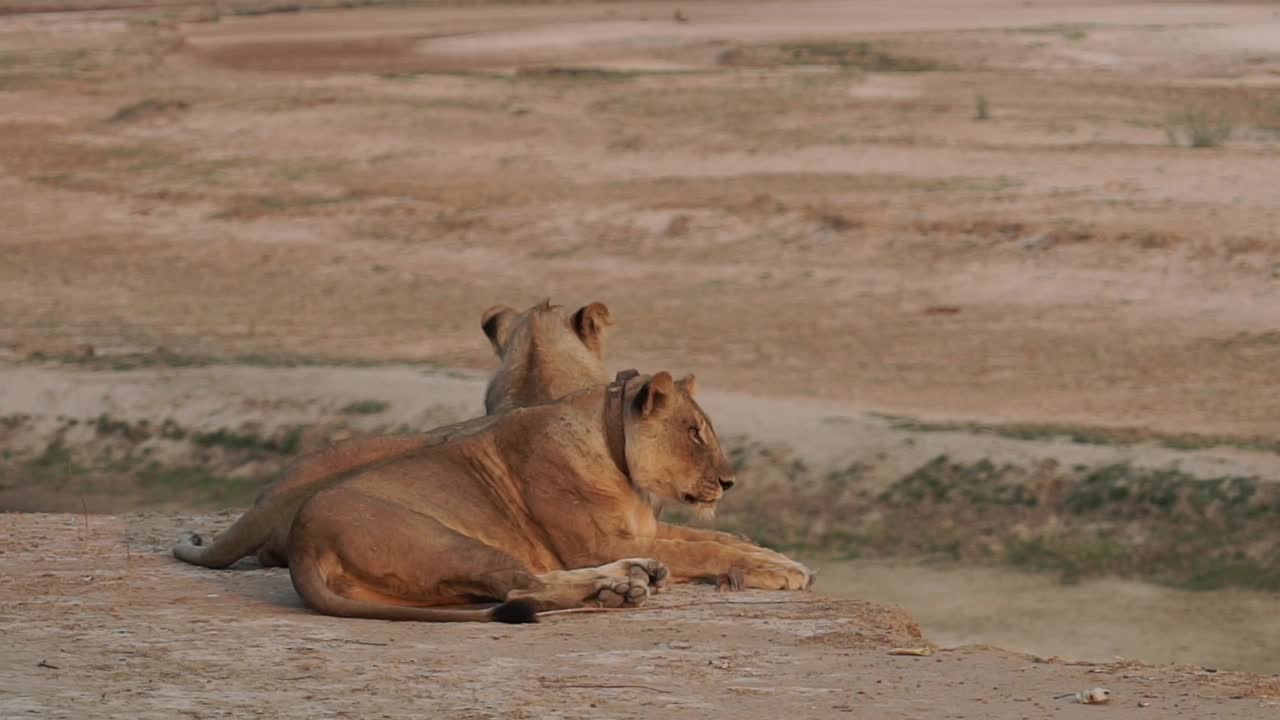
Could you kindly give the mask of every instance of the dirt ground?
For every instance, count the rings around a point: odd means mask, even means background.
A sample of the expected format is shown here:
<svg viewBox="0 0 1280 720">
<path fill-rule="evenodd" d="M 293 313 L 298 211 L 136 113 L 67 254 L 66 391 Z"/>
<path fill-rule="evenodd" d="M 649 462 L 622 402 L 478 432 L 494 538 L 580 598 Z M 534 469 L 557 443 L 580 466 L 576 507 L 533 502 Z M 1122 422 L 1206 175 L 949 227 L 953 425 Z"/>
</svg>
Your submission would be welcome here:
<svg viewBox="0 0 1280 720">
<path fill-rule="evenodd" d="M 1079 664 L 972 646 L 945 649 L 930 657 L 892 656 L 891 648 L 925 646 L 915 621 L 900 610 L 859 601 L 836 601 L 811 593 L 719 593 L 707 586 L 674 589 L 640 610 L 552 617 L 535 626 L 401 624 L 324 618 L 300 607 L 285 570 L 246 569 L 216 572 L 177 563 L 164 550 L 180 527 L 223 525 L 233 517 L 147 515 L 122 517 L 10 514 L 0 518 L 6 540 L 0 551 L 3 651 L 0 657 L 0 718 L 420 717 L 467 718 L 731 717 L 765 719 L 783 713 L 808 717 L 942 718 L 1131 717 L 1262 718 L 1280 709 L 1277 680 L 1191 667 L 1150 667 L 1139 663 Z M 1097 709 L 1055 697 L 1101 685 L 1115 694 L 1111 706 Z"/>
<path fill-rule="evenodd" d="M 696 372 L 714 386 L 762 395 L 818 396 L 880 409 L 948 416 L 1060 421 L 1274 435 L 1280 416 L 1276 175 L 1280 114 L 1280 18 L 1269 4 L 988 0 L 848 3 L 815 1 L 708 3 L 664 3 L 527 3 L 258 13 L 266 3 L 7 16 L 0 24 L 0 208 L 10 227 L 0 240 L 0 347 L 59 354 L 86 343 L 215 355 L 422 360 L 477 369 L 489 361 L 474 332 L 479 310 L 495 302 L 605 300 L 624 324 L 612 351 L 618 365 Z M 1221 148 L 1180 147 L 1195 111 L 1231 125 Z M 975 120 L 980 96 L 991 119 Z"/>
<path fill-rule="evenodd" d="M 29 0 L 0 7 L 0 419 L 36 415 L 35 426 L 0 424 L 5 454 L 27 452 L 25 431 L 73 418 L 167 418 L 212 432 L 244 422 L 298 423 L 371 398 L 391 401 L 391 411 L 352 424 L 439 425 L 478 407 L 477 378 L 493 361 L 478 331 L 479 312 L 495 303 L 606 301 L 618 321 L 609 350 L 613 366 L 697 373 L 718 418 L 755 437 L 786 440 L 809 463 L 877 458 L 887 478 L 935 455 L 1124 462 L 1275 479 L 1280 403 L 1280 10 L 1267 3 L 1068 0 L 417 3 Z M 216 573 L 175 564 L 163 552 L 179 527 L 217 528 L 234 515 L 87 515 L 69 515 L 1 514 L 0 716 L 534 717 L 725 716 L 1011 717 L 1166 716 L 1258 718 L 1279 712 L 1277 680 L 1194 668 L 1046 663 L 990 647 L 961 647 L 926 658 L 887 656 L 890 647 L 920 642 L 906 613 L 854 600 L 679 589 L 638 612 L 558 617 L 534 628 L 412 626 L 340 621 L 305 613 L 279 570 Z M 1217 438 L 1210 450 L 1015 442 L 988 434 L 932 433 L 906 438 L 872 411 L 939 421 L 1070 424 Z M 1053 697 L 1098 684 L 1117 693 L 1110 708 L 1084 708 Z M 102 487 L 72 504 L 115 513 L 136 500 Z M 408 386 L 440 392 L 432 404 L 404 402 Z M 158 369 L 124 373 L 141 356 L 167 358 Z M 0 476 L 0 507 L 26 504 Z M 145 499 L 175 513 L 194 495 Z M 263 369 L 284 363 L 365 366 L 395 367 Z"/>
</svg>

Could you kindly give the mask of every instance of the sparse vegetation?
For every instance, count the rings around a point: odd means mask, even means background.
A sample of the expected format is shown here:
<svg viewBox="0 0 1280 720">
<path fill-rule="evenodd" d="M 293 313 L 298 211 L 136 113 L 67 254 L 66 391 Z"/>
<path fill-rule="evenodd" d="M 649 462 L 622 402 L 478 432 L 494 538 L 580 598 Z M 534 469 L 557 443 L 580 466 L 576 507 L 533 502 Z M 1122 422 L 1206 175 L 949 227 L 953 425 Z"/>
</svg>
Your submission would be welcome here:
<svg viewBox="0 0 1280 720">
<path fill-rule="evenodd" d="M 249 430 L 238 432 L 223 428 L 209 432 L 197 432 L 191 436 L 194 443 L 207 447 L 218 447 L 235 450 L 242 450 L 290 455 L 298 453 L 303 428 L 294 428 L 284 432 L 275 437 L 264 437 L 253 431 Z"/>
<path fill-rule="evenodd" d="M 223 210 L 213 213 L 207 217 L 212 220 L 251 219 L 269 215 L 292 212 L 322 206 L 339 204 L 354 199 L 351 194 L 343 193 L 338 195 L 320 196 L 294 194 L 242 196 L 232 199 Z"/>
<path fill-rule="evenodd" d="M 987 97 L 983 94 L 978 94 L 975 103 L 975 120 L 982 121 L 986 121 L 991 119 L 990 105 Z"/>
<path fill-rule="evenodd" d="M 922 72 L 942 69 L 939 63 L 932 60 L 893 54 L 870 42 L 851 42 L 809 43 L 792 43 L 777 45 L 742 47 L 727 51 L 721 55 L 720 62 L 726 65 L 753 67 L 784 66 L 833 66 L 842 68 L 874 72 Z"/>
<path fill-rule="evenodd" d="M 1091 26 L 1082 24 L 1059 23 L 1011 29 L 1007 32 L 1023 34 L 1057 35 L 1069 41 L 1076 42 L 1084 40 L 1088 37 L 1088 31 Z"/>
<path fill-rule="evenodd" d="M 254 354 L 219 356 L 176 353 L 163 348 L 150 352 L 86 355 L 78 353 L 56 353 L 37 351 L 29 353 L 25 360 L 34 363 L 45 363 L 50 361 L 92 369 L 125 372 L 157 367 L 176 368 L 195 368 L 230 365 L 258 367 L 285 368 L 316 366 L 367 367 L 383 365 L 411 365 L 427 368 L 439 368 L 435 364 L 411 358 L 396 358 L 380 361 L 350 357 L 322 357 L 291 354 Z"/>
<path fill-rule="evenodd" d="M 378 414 L 384 412 L 390 407 L 389 403 L 378 400 L 364 400 L 350 403 L 341 410 L 342 414 L 356 415 L 365 415 Z"/>
<path fill-rule="evenodd" d="M 742 493 L 728 497 L 716 523 L 776 548 L 838 557 L 923 556 L 951 562 L 1002 563 L 1029 570 L 1059 572 L 1065 581 L 1109 573 L 1143 576 L 1180 587 L 1216 587 L 1215 583 L 1280 589 L 1280 574 L 1267 568 L 1280 557 L 1280 487 L 1254 477 L 1198 477 L 1174 468 L 1144 468 L 1122 463 L 1066 468 L 980 461 L 965 463 L 940 455 L 879 490 L 865 466 L 822 471 L 781 450 L 730 440 L 730 457 L 743 484 Z"/>
<path fill-rule="evenodd" d="M 231 13 L 238 16 L 255 16 L 286 13 L 295 13 L 300 12 L 304 9 L 303 5 L 295 3 L 287 3 L 283 4 L 259 6 L 253 5 L 246 5 L 232 6 Z"/>
<path fill-rule="evenodd" d="M 109 120 L 116 123 L 134 121 L 145 117 L 189 110 L 189 104 L 181 100 L 169 100 L 153 98 L 148 98 L 138 102 L 129 104 L 121 107 L 113 114 Z"/>
<path fill-rule="evenodd" d="M 1078 444 L 1120 446 L 1149 443 L 1176 450 L 1197 450 L 1226 447 L 1280 454 L 1280 439 L 1260 436 L 1236 436 L 1189 433 L 1161 433 L 1139 428 L 1125 427 L 1110 428 L 1060 424 L 1024 423 L 992 424 L 968 421 L 927 421 L 903 415 L 877 414 L 894 428 L 914 432 L 959 432 L 994 435 L 1016 440 L 1032 441 L 1067 440 Z"/>
<path fill-rule="evenodd" d="M 196 504 L 222 507 L 248 505 L 269 480 L 265 478 L 233 477 L 220 475 L 200 466 L 165 467 L 151 462 L 139 470 L 137 476 L 143 491 L 152 495 L 171 497 L 186 497 Z"/>
<path fill-rule="evenodd" d="M 598 67 L 550 66 L 528 66 L 519 68 L 515 74 L 516 78 L 541 78 L 552 79 L 610 81 L 627 80 L 646 75 L 661 74 L 668 74 L 649 71 L 620 70 Z"/>
<path fill-rule="evenodd" d="M 1169 145 L 1196 148 L 1214 148 L 1223 145 L 1230 137 L 1233 131 L 1232 121 L 1223 113 L 1212 117 L 1207 111 L 1199 109 L 1189 109 L 1170 115 L 1164 127 Z"/>
</svg>

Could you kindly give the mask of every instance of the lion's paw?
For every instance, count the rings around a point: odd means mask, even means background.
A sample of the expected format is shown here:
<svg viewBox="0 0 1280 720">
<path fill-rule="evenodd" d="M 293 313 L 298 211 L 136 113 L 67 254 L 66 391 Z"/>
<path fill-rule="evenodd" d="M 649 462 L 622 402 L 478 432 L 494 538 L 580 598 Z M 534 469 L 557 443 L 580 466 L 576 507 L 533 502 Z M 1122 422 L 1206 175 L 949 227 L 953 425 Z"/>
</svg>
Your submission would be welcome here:
<svg viewBox="0 0 1280 720">
<path fill-rule="evenodd" d="M 198 533 L 191 531 L 185 531 L 180 534 L 178 541 L 178 544 L 187 544 L 195 546 L 203 546 L 203 538 Z"/>
<path fill-rule="evenodd" d="M 770 563 L 753 569 L 748 573 L 747 584 L 751 587 L 775 590 L 802 590 L 810 588 L 813 584 L 816 577 L 816 573 L 803 564 L 789 559 L 781 562 Z"/>
<path fill-rule="evenodd" d="M 648 558 L 633 558 L 618 561 L 607 566 L 608 574 L 600 578 L 598 588 L 593 599 L 599 606 L 612 608 L 636 606 L 642 603 L 652 593 L 656 592 L 666 583 L 670 571 L 659 561 Z"/>
</svg>

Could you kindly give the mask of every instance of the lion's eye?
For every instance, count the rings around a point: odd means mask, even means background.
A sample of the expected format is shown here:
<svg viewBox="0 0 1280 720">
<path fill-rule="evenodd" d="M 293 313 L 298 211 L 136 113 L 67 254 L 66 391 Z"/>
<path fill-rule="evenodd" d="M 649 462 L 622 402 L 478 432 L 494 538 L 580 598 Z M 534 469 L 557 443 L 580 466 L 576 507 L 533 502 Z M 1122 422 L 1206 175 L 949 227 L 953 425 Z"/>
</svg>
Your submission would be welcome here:
<svg viewBox="0 0 1280 720">
<path fill-rule="evenodd" d="M 689 433 L 691 438 L 695 444 L 704 445 L 705 443 L 700 427 L 695 426 L 690 428 Z"/>
</svg>

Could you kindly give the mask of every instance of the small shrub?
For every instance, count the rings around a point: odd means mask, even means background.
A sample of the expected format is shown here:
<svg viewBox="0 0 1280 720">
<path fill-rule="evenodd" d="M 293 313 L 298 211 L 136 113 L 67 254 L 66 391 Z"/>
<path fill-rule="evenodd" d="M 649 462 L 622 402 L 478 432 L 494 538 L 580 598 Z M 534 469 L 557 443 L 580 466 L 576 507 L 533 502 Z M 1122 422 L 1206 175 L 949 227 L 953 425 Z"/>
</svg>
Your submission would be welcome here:
<svg viewBox="0 0 1280 720">
<path fill-rule="evenodd" d="M 363 400 L 349 404 L 340 411 L 344 414 L 369 415 L 381 413 L 385 411 L 389 408 L 389 403 L 377 400 Z"/>
<path fill-rule="evenodd" d="M 924 72 L 944 69 L 936 62 L 929 59 L 896 55 L 881 49 L 872 43 L 856 41 L 850 42 L 791 44 L 734 48 L 721 54 L 719 62 L 726 65 L 750 67 L 798 66 L 833 66 L 846 69 L 879 72 Z"/>
<path fill-rule="evenodd" d="M 986 121 L 991 119 L 989 101 L 985 95 L 979 94 L 976 99 L 975 120 L 982 121 Z"/>
<path fill-rule="evenodd" d="M 141 101 L 120 107 L 110 118 L 110 122 L 116 123 L 133 121 L 148 116 L 185 111 L 189 109 L 189 104 L 181 100 L 167 100 L 152 98 L 148 98 Z"/>
<path fill-rule="evenodd" d="M 231 8 L 232 14 L 239 16 L 256 16 L 285 13 L 297 13 L 303 11 L 303 5 L 294 3 L 261 7 L 245 6 Z"/>
<path fill-rule="evenodd" d="M 1224 114 L 1213 118 L 1206 111 L 1197 109 L 1188 109 L 1170 116 L 1165 127 L 1166 134 L 1171 145 L 1195 148 L 1210 148 L 1220 146 L 1228 140 L 1233 130 L 1231 121 Z"/>
</svg>

